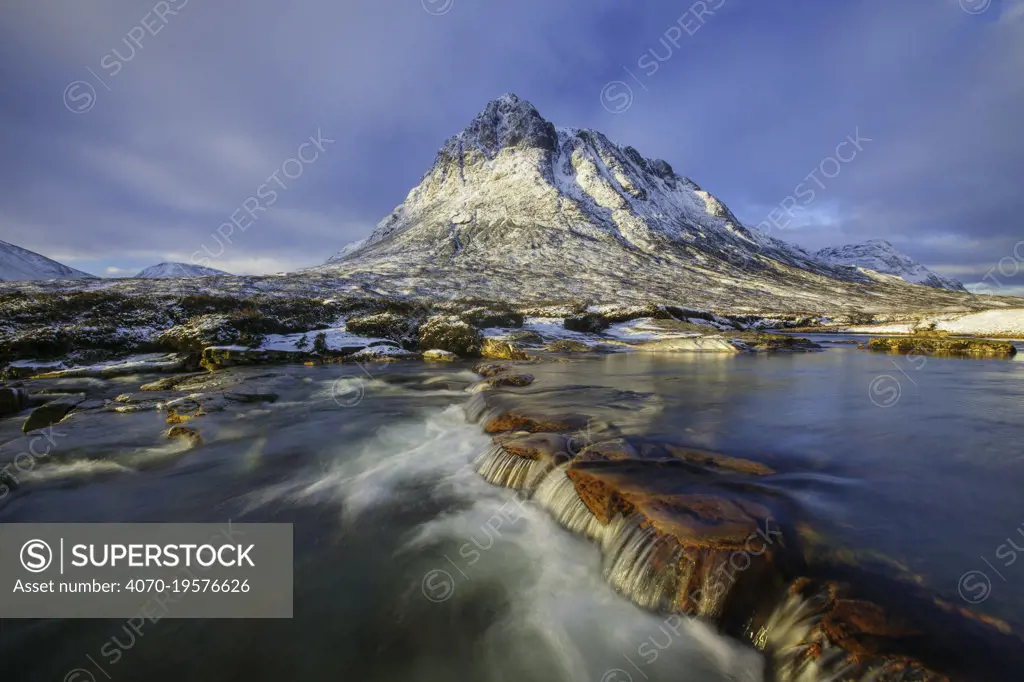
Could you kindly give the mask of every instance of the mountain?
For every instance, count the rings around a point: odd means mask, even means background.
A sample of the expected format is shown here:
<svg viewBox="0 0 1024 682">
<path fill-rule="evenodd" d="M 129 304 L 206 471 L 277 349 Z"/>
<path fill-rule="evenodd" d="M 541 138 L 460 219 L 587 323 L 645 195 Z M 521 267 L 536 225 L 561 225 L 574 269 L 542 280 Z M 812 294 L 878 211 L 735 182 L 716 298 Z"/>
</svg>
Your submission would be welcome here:
<svg viewBox="0 0 1024 682">
<path fill-rule="evenodd" d="M 95 276 L 64 265 L 42 255 L 0 240 L 0 282 L 11 281 L 95 278 Z"/>
<path fill-rule="evenodd" d="M 853 266 L 899 277 L 908 282 L 946 290 L 959 291 L 966 291 L 964 285 L 957 280 L 939 275 L 897 250 L 886 240 L 876 239 L 857 244 L 822 249 L 814 255 L 819 259 L 835 265 Z"/>
<path fill-rule="evenodd" d="M 199 277 L 221 275 L 230 275 L 230 273 L 212 268 L 179 262 L 164 262 L 147 268 L 138 273 L 134 278 L 162 279 Z"/>
<path fill-rule="evenodd" d="M 819 310 L 838 307 L 899 308 L 958 304 L 962 299 L 937 300 L 896 280 L 881 281 L 857 270 L 821 261 L 805 251 L 743 225 L 721 201 L 660 159 L 645 158 L 634 147 L 618 145 L 595 130 L 554 127 L 529 102 L 509 93 L 489 103 L 463 131 L 449 139 L 438 152 L 432 166 L 396 209 L 381 221 L 367 238 L 348 245 L 323 265 L 305 272 L 343 277 L 366 290 L 417 296 L 500 298 L 515 300 L 587 299 L 595 302 L 664 301 L 715 309 L 780 310 Z"/>
</svg>

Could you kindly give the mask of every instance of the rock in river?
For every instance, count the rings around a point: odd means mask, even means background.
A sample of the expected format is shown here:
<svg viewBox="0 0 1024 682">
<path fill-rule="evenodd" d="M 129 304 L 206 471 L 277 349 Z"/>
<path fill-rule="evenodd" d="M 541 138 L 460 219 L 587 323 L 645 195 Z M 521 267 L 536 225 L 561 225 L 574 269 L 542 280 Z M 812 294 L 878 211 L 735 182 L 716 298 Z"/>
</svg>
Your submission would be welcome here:
<svg viewBox="0 0 1024 682">
<path fill-rule="evenodd" d="M 73 409 L 84 400 L 84 396 L 63 396 L 55 400 L 46 403 L 34 409 L 22 425 L 22 429 L 25 433 L 57 423 L 62 419 Z"/>
</svg>

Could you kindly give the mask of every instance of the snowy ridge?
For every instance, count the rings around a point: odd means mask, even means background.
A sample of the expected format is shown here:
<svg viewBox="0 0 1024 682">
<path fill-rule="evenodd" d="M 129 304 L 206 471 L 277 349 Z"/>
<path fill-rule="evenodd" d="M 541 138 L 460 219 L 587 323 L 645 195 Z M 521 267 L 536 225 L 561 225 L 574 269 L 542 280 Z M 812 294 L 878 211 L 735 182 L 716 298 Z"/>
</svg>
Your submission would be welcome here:
<svg viewBox="0 0 1024 682">
<path fill-rule="evenodd" d="M 95 276 L 64 265 L 42 255 L 0 240 L 0 282 L 15 281 L 47 280 L 57 279 L 62 280 L 88 278 L 95 278 Z"/>
<path fill-rule="evenodd" d="M 144 269 L 134 276 L 138 278 L 160 279 L 173 278 L 184 278 L 225 275 L 230 275 L 230 273 L 212 268 L 179 262 L 164 262 Z"/>
<path fill-rule="evenodd" d="M 967 291 L 962 283 L 957 280 L 941 276 L 897 250 L 888 241 L 877 239 L 858 244 L 822 249 L 815 254 L 818 259 L 835 265 L 852 266 L 898 277 L 908 282 L 936 288 L 957 291 Z"/>
<path fill-rule="evenodd" d="M 660 301 L 719 308 L 725 305 L 749 308 L 819 310 L 838 304 L 884 305 L 886 297 L 928 298 L 929 293 L 910 293 L 900 280 L 883 281 L 855 269 L 821 260 L 801 249 L 743 225 L 724 203 L 662 160 L 643 157 L 635 148 L 614 143 L 597 130 L 558 128 L 542 118 L 533 105 L 509 93 L 491 102 L 465 129 L 445 142 L 427 173 L 393 212 L 382 220 L 366 239 L 350 244 L 309 274 L 343 277 L 378 291 L 446 298 L 464 296 L 519 299 L 592 299 L 599 302 Z"/>
<path fill-rule="evenodd" d="M 544 120 L 531 104 L 509 93 L 490 103 L 465 130 L 449 139 L 440 150 L 433 165 L 407 197 L 365 240 L 348 245 L 328 261 L 328 265 L 371 259 L 385 254 L 471 260 L 506 260 L 510 254 L 547 246 L 557 248 L 581 239 L 591 242 L 591 249 L 630 250 L 659 258 L 669 250 L 686 261 L 699 264 L 711 257 L 756 267 L 762 256 L 843 279 L 861 279 L 817 263 L 808 254 L 744 227 L 724 204 L 689 179 L 676 174 L 665 160 L 644 158 L 633 147 L 616 145 L 598 131 L 556 127 Z"/>
</svg>

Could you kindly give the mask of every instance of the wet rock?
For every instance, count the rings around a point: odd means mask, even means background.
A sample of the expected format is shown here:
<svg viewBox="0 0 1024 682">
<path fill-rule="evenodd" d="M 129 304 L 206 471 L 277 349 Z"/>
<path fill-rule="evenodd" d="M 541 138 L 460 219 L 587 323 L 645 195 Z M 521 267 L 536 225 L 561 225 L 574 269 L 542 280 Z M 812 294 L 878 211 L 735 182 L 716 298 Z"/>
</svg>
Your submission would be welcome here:
<svg viewBox="0 0 1024 682">
<path fill-rule="evenodd" d="M 482 343 L 480 353 L 484 358 L 504 360 L 527 360 L 531 357 L 518 346 L 511 342 L 492 338 L 485 338 Z"/>
<path fill-rule="evenodd" d="M 186 441 L 195 447 L 203 444 L 203 439 L 200 431 L 192 427 L 181 425 L 171 426 L 166 435 L 169 440 L 181 439 Z"/>
<path fill-rule="evenodd" d="M 201 366 L 212 371 L 226 367 L 250 365 L 279 364 L 298 361 L 304 358 L 303 354 L 293 352 L 258 349 L 249 349 L 238 347 L 208 347 L 203 350 Z"/>
<path fill-rule="evenodd" d="M 204 402 L 202 396 L 191 396 L 170 402 L 166 406 L 166 422 L 173 425 L 177 424 L 181 424 L 206 414 L 204 410 Z"/>
<path fill-rule="evenodd" d="M 84 400 L 84 396 L 65 396 L 49 402 L 34 409 L 26 419 L 22 426 L 23 432 L 27 433 L 59 422 L 72 410 Z"/>
<path fill-rule="evenodd" d="M 484 377 L 492 377 L 500 374 L 508 370 L 510 366 L 508 365 L 496 363 L 481 363 L 474 366 L 473 371 L 478 374 Z"/>
<path fill-rule="evenodd" d="M 544 349 L 548 351 L 558 353 L 584 353 L 593 352 L 595 348 L 587 344 L 578 341 L 570 340 L 557 340 L 548 344 Z"/>
<path fill-rule="evenodd" d="M 29 401 L 29 395 L 26 389 L 20 388 L 0 388 L 0 416 L 4 416 L 17 413 L 28 407 Z"/>
<path fill-rule="evenodd" d="M 436 349 L 432 349 L 423 352 L 422 356 L 424 360 L 435 362 L 453 362 L 459 359 L 455 353 L 446 350 Z"/>
<path fill-rule="evenodd" d="M 579 415 L 555 415 L 537 414 L 531 415 L 515 410 L 508 410 L 494 417 L 485 425 L 485 433 L 497 433 L 507 431 L 547 432 L 570 431 L 585 427 L 587 423 L 587 418 Z"/>
<path fill-rule="evenodd" d="M 555 433 L 537 433 L 527 434 L 514 433 L 497 435 L 492 438 L 493 443 L 502 447 L 505 452 L 527 460 L 547 462 L 554 466 L 566 463 L 575 454 L 569 437 Z"/>
<path fill-rule="evenodd" d="M 80 394 L 60 391 L 48 391 L 47 390 L 30 393 L 28 397 L 28 406 L 35 407 L 63 398 L 75 398 L 80 397 Z"/>
<path fill-rule="evenodd" d="M 809 352 L 822 349 L 820 345 L 805 338 L 785 335 L 756 333 L 741 333 L 733 337 L 734 341 L 743 343 L 746 350 L 757 352 Z"/>
<path fill-rule="evenodd" d="M 508 334 L 508 338 L 513 342 L 517 344 L 530 345 L 541 345 L 545 342 L 539 333 L 532 331 L 519 331 Z"/>
<path fill-rule="evenodd" d="M 478 329 L 455 316 L 440 315 L 429 318 L 419 329 L 419 346 L 424 349 L 437 349 L 450 352 L 462 357 L 478 357 L 484 340 Z"/>
<path fill-rule="evenodd" d="M 587 461 L 619 461 L 639 458 L 639 452 L 624 438 L 609 439 L 586 445 L 579 454 L 579 459 Z"/>
<path fill-rule="evenodd" d="M 769 509 L 753 501 L 720 493 L 659 493 L 650 491 L 624 471 L 585 459 L 585 455 L 570 464 L 566 471 L 581 500 L 597 521 L 613 531 L 623 523 L 632 523 L 636 537 L 650 547 L 643 570 L 661 576 L 662 594 L 657 603 L 674 612 L 723 620 L 747 618 L 760 596 L 783 582 L 777 556 L 787 551 L 781 530 Z M 632 597 L 642 605 L 653 597 Z"/>
<path fill-rule="evenodd" d="M 527 386 L 533 383 L 534 379 L 533 375 L 527 374 L 503 374 L 491 377 L 486 380 L 486 384 L 492 387 L 520 387 Z"/>
<path fill-rule="evenodd" d="M 746 459 L 731 457 L 717 453 L 677 445 L 669 443 L 660 444 L 671 457 L 722 473 L 736 473 L 760 476 L 775 474 L 774 470 L 765 465 Z"/>
<path fill-rule="evenodd" d="M 889 681 L 949 682 L 949 678 L 930 669 L 922 662 L 907 654 L 908 649 L 914 650 L 924 634 L 902 619 L 891 614 L 882 606 L 867 600 L 850 598 L 847 587 L 837 582 L 819 582 L 803 578 L 791 584 L 785 598 L 754 640 L 768 652 L 775 677 L 782 679 L 825 679 L 842 674 L 842 679 L 875 679 Z"/>
<path fill-rule="evenodd" d="M 916 335 L 914 336 L 873 338 L 869 340 L 868 349 L 873 351 L 903 354 L 976 357 L 1013 357 L 1017 352 L 1015 346 L 1009 343 L 981 339 L 935 336 Z"/>
<path fill-rule="evenodd" d="M 193 373 L 176 375 L 167 377 L 142 385 L 139 390 L 146 391 L 160 391 L 171 390 L 183 383 L 197 377 L 207 376 L 208 372 L 200 372 L 198 373 Z"/>
<path fill-rule="evenodd" d="M 129 358 L 118 361 L 96 365 L 72 368 L 38 375 L 37 378 L 53 379 L 58 378 L 75 378 L 84 377 L 107 378 L 152 372 L 178 372 L 185 368 L 187 361 L 187 357 L 174 354 L 168 355 L 154 355 Z"/>
<path fill-rule="evenodd" d="M 275 402 L 278 398 L 277 394 L 261 389 L 239 389 L 231 391 L 224 392 L 224 398 L 231 401 L 243 403 L 252 403 Z"/>
</svg>

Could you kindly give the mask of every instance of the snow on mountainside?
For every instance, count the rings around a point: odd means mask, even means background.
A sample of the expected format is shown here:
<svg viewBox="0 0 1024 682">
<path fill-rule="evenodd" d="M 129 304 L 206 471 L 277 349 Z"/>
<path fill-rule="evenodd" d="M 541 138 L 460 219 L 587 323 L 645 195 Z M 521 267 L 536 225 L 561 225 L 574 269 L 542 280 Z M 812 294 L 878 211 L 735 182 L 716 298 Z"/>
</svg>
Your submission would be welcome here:
<svg viewBox="0 0 1024 682">
<path fill-rule="evenodd" d="M 162 279 L 171 278 L 185 278 L 224 275 L 230 275 L 230 273 L 212 268 L 179 262 L 165 262 L 146 268 L 134 276 L 138 278 Z"/>
<path fill-rule="evenodd" d="M 589 297 L 608 301 L 628 299 L 690 300 L 716 305 L 761 299 L 762 304 L 786 292 L 815 308 L 835 285 L 872 285 L 870 276 L 821 262 L 802 250 L 744 226 L 723 203 L 661 160 L 645 158 L 632 147 L 615 144 L 598 131 L 556 127 L 542 118 L 531 104 L 509 93 L 492 102 L 460 133 L 449 139 L 437 154 L 434 164 L 403 202 L 363 240 L 349 245 L 314 271 L 356 278 L 377 289 L 445 296 L 496 296 L 514 298 Z"/>
<path fill-rule="evenodd" d="M 39 254 L 0 240 L 0 282 L 37 280 L 94 278 L 95 276 L 69 267 Z"/>
<path fill-rule="evenodd" d="M 941 276 L 897 250 L 888 241 L 877 239 L 858 244 L 823 249 L 814 254 L 818 259 L 837 265 L 853 266 L 899 277 L 909 282 L 941 289 L 956 291 L 967 291 L 962 283 L 954 279 Z"/>
</svg>

